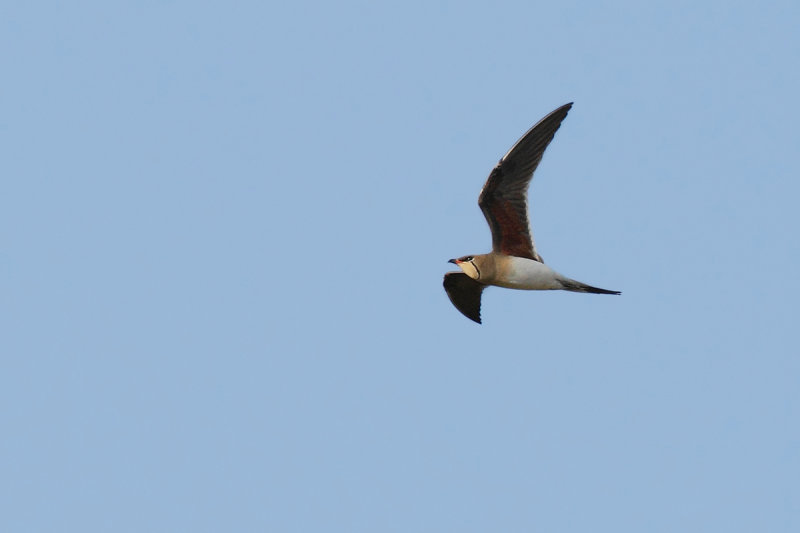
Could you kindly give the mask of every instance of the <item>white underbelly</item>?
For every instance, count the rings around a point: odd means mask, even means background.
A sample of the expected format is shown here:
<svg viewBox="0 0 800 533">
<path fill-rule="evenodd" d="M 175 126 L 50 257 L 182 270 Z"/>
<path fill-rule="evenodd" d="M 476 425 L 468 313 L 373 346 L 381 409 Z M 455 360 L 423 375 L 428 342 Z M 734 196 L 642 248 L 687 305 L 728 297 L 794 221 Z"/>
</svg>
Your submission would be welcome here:
<svg viewBox="0 0 800 533">
<path fill-rule="evenodd" d="M 508 262 L 498 278 L 494 284 L 502 287 L 526 290 L 550 290 L 564 288 L 558 280 L 558 274 L 545 264 L 530 259 L 515 257 L 510 257 Z"/>
</svg>

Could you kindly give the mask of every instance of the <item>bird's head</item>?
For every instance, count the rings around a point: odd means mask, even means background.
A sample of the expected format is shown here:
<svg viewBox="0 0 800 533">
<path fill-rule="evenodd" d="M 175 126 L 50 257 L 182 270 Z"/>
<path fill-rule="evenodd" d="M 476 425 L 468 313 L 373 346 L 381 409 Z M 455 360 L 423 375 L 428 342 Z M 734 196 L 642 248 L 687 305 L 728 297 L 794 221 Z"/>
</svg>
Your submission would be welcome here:
<svg viewBox="0 0 800 533">
<path fill-rule="evenodd" d="M 448 262 L 452 263 L 458 266 L 462 271 L 473 279 L 480 280 L 480 270 L 475 262 L 476 256 L 468 255 L 455 259 L 450 259 Z"/>
</svg>

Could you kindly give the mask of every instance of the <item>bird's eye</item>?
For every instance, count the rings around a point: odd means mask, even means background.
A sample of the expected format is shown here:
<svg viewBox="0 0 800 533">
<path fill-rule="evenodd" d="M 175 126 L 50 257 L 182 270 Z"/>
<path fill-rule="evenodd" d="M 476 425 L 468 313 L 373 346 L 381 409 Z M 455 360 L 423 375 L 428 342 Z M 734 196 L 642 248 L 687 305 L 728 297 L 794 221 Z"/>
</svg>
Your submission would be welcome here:
<svg viewBox="0 0 800 533">
<path fill-rule="evenodd" d="M 473 256 L 466 256 L 462 258 L 461 261 L 468 262 L 473 260 Z"/>
</svg>

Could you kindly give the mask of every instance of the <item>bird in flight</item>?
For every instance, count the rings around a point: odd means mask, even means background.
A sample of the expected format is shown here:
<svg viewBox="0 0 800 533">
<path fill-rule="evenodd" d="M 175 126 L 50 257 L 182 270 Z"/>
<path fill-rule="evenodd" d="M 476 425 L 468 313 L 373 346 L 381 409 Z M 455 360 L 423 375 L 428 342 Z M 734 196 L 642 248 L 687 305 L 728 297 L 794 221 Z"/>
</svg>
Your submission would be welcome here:
<svg viewBox="0 0 800 533">
<path fill-rule="evenodd" d="M 450 301 L 464 316 L 481 324 L 480 308 L 482 291 L 489 285 L 522 290 L 558 290 L 602 294 L 621 294 L 620 292 L 597 288 L 566 277 L 546 266 L 535 248 L 529 223 L 527 199 L 529 184 L 545 150 L 572 106 L 568 103 L 551 112 L 524 134 L 500 160 L 490 174 L 480 194 L 478 202 L 492 232 L 492 251 L 486 254 L 465 256 L 448 260 L 460 268 L 459 272 L 445 273 L 443 284 Z"/>
</svg>

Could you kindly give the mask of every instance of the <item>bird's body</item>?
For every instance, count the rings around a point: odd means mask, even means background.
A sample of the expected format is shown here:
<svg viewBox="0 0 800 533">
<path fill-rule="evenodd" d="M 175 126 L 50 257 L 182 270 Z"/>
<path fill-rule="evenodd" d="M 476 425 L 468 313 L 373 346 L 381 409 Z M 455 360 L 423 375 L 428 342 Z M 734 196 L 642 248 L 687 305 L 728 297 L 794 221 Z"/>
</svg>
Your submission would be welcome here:
<svg viewBox="0 0 800 533">
<path fill-rule="evenodd" d="M 560 107 L 548 115 L 527 132 L 503 157 L 491 173 L 480 194 L 479 203 L 492 232 L 493 250 L 487 254 L 468 256 L 449 260 L 460 268 L 462 272 L 448 272 L 444 278 L 444 287 L 451 301 L 461 313 L 480 324 L 480 303 L 482 291 L 489 285 L 525 290 L 562 290 L 606 294 L 620 294 L 619 292 L 596 288 L 568 278 L 558 273 L 545 264 L 535 248 L 528 221 L 527 193 L 529 184 L 546 148 L 571 107 L 571 103 Z"/>
<path fill-rule="evenodd" d="M 472 261 L 458 262 L 460 260 L 453 260 L 462 270 L 466 274 L 480 283 L 514 289 L 529 290 L 550 290 L 563 288 L 557 281 L 559 275 L 548 266 L 543 263 L 530 259 L 502 254 L 492 253 L 474 256 Z"/>
<path fill-rule="evenodd" d="M 490 284 L 502 287 L 514 289 L 529 290 L 553 290 L 562 288 L 558 280 L 560 275 L 543 263 L 525 258 L 498 254 L 493 257 L 497 267 L 497 276 Z"/>
</svg>

